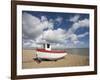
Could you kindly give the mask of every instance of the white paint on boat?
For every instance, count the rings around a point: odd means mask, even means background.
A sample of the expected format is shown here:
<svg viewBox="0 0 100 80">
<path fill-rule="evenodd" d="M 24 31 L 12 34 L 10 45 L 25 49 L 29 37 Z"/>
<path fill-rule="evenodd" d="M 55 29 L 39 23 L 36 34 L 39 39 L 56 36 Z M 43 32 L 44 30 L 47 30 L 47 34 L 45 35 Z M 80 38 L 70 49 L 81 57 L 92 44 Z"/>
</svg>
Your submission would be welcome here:
<svg viewBox="0 0 100 80">
<path fill-rule="evenodd" d="M 66 53 L 53 53 L 43 52 L 37 51 L 36 55 L 37 55 L 38 58 L 45 59 L 54 60 L 62 58 L 68 54 Z"/>
</svg>

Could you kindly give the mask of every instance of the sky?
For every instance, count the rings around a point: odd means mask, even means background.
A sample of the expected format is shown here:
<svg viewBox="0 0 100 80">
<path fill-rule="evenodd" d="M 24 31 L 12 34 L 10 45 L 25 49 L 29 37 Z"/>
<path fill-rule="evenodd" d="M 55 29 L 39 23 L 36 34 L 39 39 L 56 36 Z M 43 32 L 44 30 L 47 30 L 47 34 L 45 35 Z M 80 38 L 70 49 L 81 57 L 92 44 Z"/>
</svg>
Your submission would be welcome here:
<svg viewBox="0 0 100 80">
<path fill-rule="evenodd" d="M 40 48 L 42 47 L 42 43 L 50 43 L 52 48 L 66 49 L 67 48 L 89 48 L 89 26 L 90 28 L 89 23 L 89 14 L 75 13 L 69 13 L 65 12 L 67 13 L 55 12 L 47 12 L 31 11 L 22 11 L 22 36 L 23 48 Z"/>
</svg>

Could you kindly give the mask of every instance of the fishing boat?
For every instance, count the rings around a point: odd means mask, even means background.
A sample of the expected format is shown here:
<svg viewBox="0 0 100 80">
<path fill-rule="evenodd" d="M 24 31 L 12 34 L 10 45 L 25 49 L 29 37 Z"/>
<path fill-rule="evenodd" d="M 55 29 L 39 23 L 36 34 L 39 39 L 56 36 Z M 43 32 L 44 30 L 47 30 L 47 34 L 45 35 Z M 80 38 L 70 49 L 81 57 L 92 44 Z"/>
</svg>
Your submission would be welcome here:
<svg viewBox="0 0 100 80">
<path fill-rule="evenodd" d="M 46 60 L 51 60 L 58 61 L 56 60 L 64 58 L 67 54 L 64 50 L 52 50 L 51 48 L 51 44 L 48 42 L 44 42 L 42 43 L 43 47 L 42 49 L 36 49 L 36 57 L 37 61 L 41 62 L 41 61 L 45 59 Z M 44 35 L 43 33 L 42 35 L 42 40 L 44 41 L 45 40 Z M 47 29 L 50 30 L 52 30 L 52 28 Z"/>
<path fill-rule="evenodd" d="M 43 60 L 44 59 L 48 60 L 52 60 L 56 61 L 65 57 L 67 54 L 64 50 L 51 50 L 51 45 L 49 43 L 45 43 L 44 45 L 43 43 L 44 47 L 43 49 L 36 49 L 36 56 L 39 61 Z"/>
</svg>

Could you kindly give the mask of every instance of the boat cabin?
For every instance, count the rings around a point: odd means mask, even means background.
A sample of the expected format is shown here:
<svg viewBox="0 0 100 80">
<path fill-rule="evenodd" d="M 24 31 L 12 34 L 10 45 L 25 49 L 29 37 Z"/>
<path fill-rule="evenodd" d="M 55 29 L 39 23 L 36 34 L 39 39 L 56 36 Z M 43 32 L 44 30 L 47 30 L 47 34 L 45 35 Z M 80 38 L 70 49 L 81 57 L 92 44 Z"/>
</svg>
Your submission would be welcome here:
<svg viewBox="0 0 100 80">
<path fill-rule="evenodd" d="M 51 45 L 49 43 L 45 43 L 44 45 L 43 43 L 43 48 L 46 50 L 51 50 Z"/>
</svg>

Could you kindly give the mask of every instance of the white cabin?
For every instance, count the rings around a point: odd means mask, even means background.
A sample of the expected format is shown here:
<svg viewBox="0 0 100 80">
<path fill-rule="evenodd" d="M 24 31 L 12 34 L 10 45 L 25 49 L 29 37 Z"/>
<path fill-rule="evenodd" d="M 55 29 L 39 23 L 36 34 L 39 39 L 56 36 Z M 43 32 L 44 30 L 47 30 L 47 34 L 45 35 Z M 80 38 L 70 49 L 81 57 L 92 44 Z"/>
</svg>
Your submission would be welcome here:
<svg viewBox="0 0 100 80">
<path fill-rule="evenodd" d="M 51 50 L 51 45 L 49 43 L 45 43 L 44 45 L 43 43 L 43 48 L 46 50 Z"/>
</svg>

